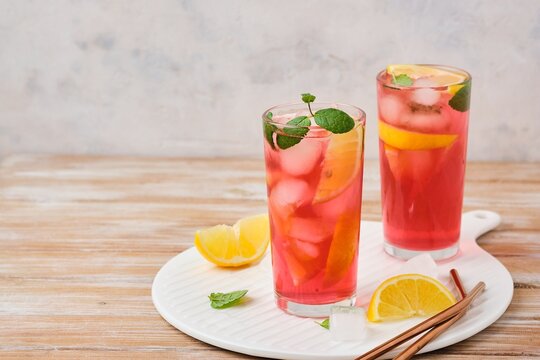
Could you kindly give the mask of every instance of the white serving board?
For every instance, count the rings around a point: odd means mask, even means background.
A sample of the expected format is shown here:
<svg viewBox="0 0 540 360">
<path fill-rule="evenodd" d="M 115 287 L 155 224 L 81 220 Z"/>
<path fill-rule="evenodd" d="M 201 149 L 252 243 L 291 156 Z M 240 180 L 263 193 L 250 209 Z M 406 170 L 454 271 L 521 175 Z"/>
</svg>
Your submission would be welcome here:
<svg viewBox="0 0 540 360">
<path fill-rule="evenodd" d="M 396 322 L 368 325 L 368 336 L 362 342 L 337 342 L 332 340 L 329 331 L 314 323 L 314 319 L 295 317 L 284 313 L 276 307 L 274 301 L 270 255 L 269 251 L 258 265 L 235 270 L 216 267 L 204 260 L 194 248 L 190 248 L 168 261 L 157 274 L 153 282 L 152 295 L 154 305 L 166 321 L 183 332 L 202 341 L 225 349 L 256 356 L 284 359 L 353 359 L 422 320 L 418 318 Z M 495 228 L 500 222 L 499 214 L 487 211 L 474 211 L 463 214 L 459 254 L 449 260 L 438 262 L 441 280 L 453 289 L 447 274 L 452 267 L 460 272 L 465 288 L 470 290 L 478 281 L 486 282 L 486 290 L 474 303 L 466 316 L 421 351 L 428 352 L 457 343 L 481 331 L 497 320 L 506 310 L 513 296 L 513 281 L 507 269 L 497 260 L 477 245 L 476 238 Z M 396 273 L 403 262 L 388 255 L 383 251 L 382 223 L 363 221 L 361 227 L 357 298 L 357 304 L 366 308 L 375 287 L 384 279 Z M 212 292 L 226 292 L 241 289 L 249 289 L 247 301 L 238 306 L 220 310 L 211 309 L 207 296 Z M 390 358 L 399 352 L 400 348 L 386 354 L 385 358 Z"/>
</svg>

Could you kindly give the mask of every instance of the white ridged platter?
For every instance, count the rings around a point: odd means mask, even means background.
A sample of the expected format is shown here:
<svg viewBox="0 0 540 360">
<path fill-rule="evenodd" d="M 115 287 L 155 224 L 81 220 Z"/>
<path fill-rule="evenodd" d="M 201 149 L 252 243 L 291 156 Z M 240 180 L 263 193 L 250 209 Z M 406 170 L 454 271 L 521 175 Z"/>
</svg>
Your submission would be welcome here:
<svg viewBox="0 0 540 360">
<path fill-rule="evenodd" d="M 352 359 L 424 319 L 418 318 L 397 322 L 378 324 L 368 324 L 368 336 L 362 342 L 337 342 L 332 340 L 329 331 L 314 323 L 313 319 L 297 317 L 285 314 L 275 306 L 274 300 L 270 253 L 257 265 L 236 270 L 219 268 L 205 261 L 193 247 L 170 259 L 158 272 L 152 285 L 152 296 L 155 307 L 165 320 L 181 331 L 206 343 L 237 352 L 262 357 L 285 359 Z M 470 289 L 479 281 L 486 282 L 486 290 L 476 301 L 465 317 L 424 348 L 421 352 L 431 351 L 457 343 L 481 331 L 497 320 L 506 310 L 513 296 L 513 281 L 507 269 L 496 259 L 477 245 L 476 238 L 495 228 L 500 222 L 499 214 L 488 211 L 479 210 L 463 214 L 459 254 L 451 259 L 438 263 L 440 279 L 452 288 L 448 273 L 451 268 L 458 269 L 466 289 Z M 357 305 L 367 308 L 372 293 L 377 285 L 386 278 L 397 273 L 403 262 L 384 253 L 383 246 L 382 223 L 363 221 L 361 227 L 357 297 Z M 225 292 L 248 288 L 248 299 L 240 305 L 222 310 L 216 310 L 210 307 L 208 297 L 211 292 Z M 386 354 L 385 358 L 390 358 L 399 352 L 400 348 Z"/>
</svg>

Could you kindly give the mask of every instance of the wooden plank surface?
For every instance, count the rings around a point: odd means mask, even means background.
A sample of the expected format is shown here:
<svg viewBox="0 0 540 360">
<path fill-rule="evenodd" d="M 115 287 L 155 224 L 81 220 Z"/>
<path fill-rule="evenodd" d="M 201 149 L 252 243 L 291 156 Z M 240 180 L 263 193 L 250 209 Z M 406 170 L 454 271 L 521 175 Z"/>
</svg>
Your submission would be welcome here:
<svg viewBox="0 0 540 360">
<path fill-rule="evenodd" d="M 4 158 L 0 166 L 0 359 L 82 358 L 171 359 L 225 359 L 250 358 L 202 343 L 176 330 L 161 318 L 152 305 L 150 291 L 153 276 L 166 261 L 192 244 L 192 236 L 196 229 L 220 223 L 233 223 L 240 217 L 266 211 L 263 160 L 229 159 L 197 159 L 21 155 Z M 426 359 L 514 359 L 540 356 L 540 164 L 472 163 L 468 165 L 464 210 L 489 209 L 501 213 L 503 221 L 499 228 L 481 238 L 480 244 L 508 267 L 515 282 L 515 295 L 508 311 L 494 324 L 474 337 L 453 346 L 418 357 Z M 380 220 L 378 165 L 369 161 L 365 168 L 363 220 Z"/>
</svg>

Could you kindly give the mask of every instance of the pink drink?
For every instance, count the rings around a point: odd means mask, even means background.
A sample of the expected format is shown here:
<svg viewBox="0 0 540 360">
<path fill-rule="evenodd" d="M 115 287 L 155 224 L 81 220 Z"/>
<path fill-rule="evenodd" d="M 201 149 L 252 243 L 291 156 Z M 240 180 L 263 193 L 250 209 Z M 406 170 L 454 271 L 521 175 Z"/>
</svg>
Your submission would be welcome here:
<svg viewBox="0 0 540 360">
<path fill-rule="evenodd" d="M 365 120 L 363 112 L 351 106 L 338 105 L 355 120 L 355 128 L 344 134 L 333 134 L 315 125 L 298 144 L 286 149 L 271 145 L 269 141 L 264 142 L 271 235 L 272 262 L 276 297 L 278 306 L 287 312 L 302 316 L 328 316 L 329 305 L 344 301 L 349 304 L 354 300 L 356 289 L 358 242 L 359 236 L 363 167 L 363 139 Z M 298 115 L 306 115 L 307 110 L 305 104 L 299 104 L 272 108 L 273 118 L 269 121 L 268 112 L 263 115 L 264 122 L 275 125 L 277 130 L 272 136 L 275 145 L 279 136 L 285 136 L 280 126 Z"/>
<path fill-rule="evenodd" d="M 379 140 L 383 220 L 385 240 L 385 250 L 392 255 L 405 258 L 427 251 L 436 259 L 449 258 L 457 253 L 461 219 L 466 155 L 470 77 L 466 72 L 452 67 L 431 66 L 415 66 L 420 73 L 410 75 L 414 82 L 409 86 L 399 86 L 393 83 L 392 75 L 383 70 L 378 76 Z"/>
</svg>

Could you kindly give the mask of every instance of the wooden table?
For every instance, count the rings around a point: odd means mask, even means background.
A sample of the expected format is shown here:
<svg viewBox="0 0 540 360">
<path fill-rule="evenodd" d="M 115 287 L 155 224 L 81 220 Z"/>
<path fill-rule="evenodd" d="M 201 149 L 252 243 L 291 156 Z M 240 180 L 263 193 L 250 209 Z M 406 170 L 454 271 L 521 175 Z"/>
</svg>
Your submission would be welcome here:
<svg viewBox="0 0 540 360">
<path fill-rule="evenodd" d="M 0 359 L 47 358 L 212 359 L 250 358 L 208 345 L 179 332 L 162 319 L 153 307 L 150 295 L 151 283 L 157 271 L 167 260 L 190 246 L 195 229 L 221 223 L 232 223 L 240 217 L 266 211 L 263 160 L 229 159 L 185 159 L 67 156 L 9 156 L 0 163 Z M 540 355 L 540 164 L 490 163 L 470 163 L 468 167 L 464 210 L 489 209 L 499 212 L 504 220 L 498 229 L 484 236 L 479 243 L 503 263 L 511 272 L 515 282 L 514 298 L 507 312 L 495 324 L 473 337 L 456 345 L 419 357 L 429 359 L 513 359 Z M 365 172 L 363 220 L 380 220 L 379 182 L 377 163 L 367 162 Z"/>
</svg>

